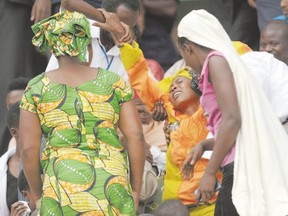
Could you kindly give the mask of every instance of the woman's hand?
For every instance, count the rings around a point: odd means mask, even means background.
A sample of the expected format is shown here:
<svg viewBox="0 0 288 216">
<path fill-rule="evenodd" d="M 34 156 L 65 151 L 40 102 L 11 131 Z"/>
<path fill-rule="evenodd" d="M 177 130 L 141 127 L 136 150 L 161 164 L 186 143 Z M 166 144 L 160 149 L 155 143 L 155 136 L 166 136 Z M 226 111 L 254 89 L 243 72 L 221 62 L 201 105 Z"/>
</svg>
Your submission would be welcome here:
<svg viewBox="0 0 288 216">
<path fill-rule="evenodd" d="M 181 169 L 181 173 L 183 180 L 190 180 L 193 176 L 194 171 L 194 167 L 196 163 L 202 156 L 204 152 L 203 146 L 201 141 L 200 143 L 193 147 L 193 148 L 188 155 L 185 160 Z"/>
<path fill-rule="evenodd" d="M 40 21 L 45 18 L 49 17 L 51 14 L 51 0 L 35 0 L 35 1 L 32 8 L 31 15 L 31 16 L 30 20 L 35 22 L 36 23 Z"/>
<path fill-rule="evenodd" d="M 139 202 L 140 193 L 135 191 L 133 191 L 133 194 L 132 194 L 134 202 L 135 210 L 136 212 L 138 210 Z"/>
<path fill-rule="evenodd" d="M 40 207 L 41 198 L 37 200 L 36 203 L 36 209 L 39 209 Z"/>
<path fill-rule="evenodd" d="M 11 205 L 11 216 L 21 216 L 25 214 L 22 214 L 26 212 L 28 213 L 24 215 L 29 215 L 29 214 L 31 211 L 27 203 L 28 202 L 18 201 L 16 202 L 15 203 Z"/>
<path fill-rule="evenodd" d="M 163 103 L 163 101 L 157 101 L 155 104 L 152 114 L 153 121 L 154 120 L 159 122 L 160 121 L 161 121 L 165 120 L 167 117 L 167 113 Z"/>
<path fill-rule="evenodd" d="M 255 8 L 256 10 L 257 5 L 256 4 L 256 0 L 247 0 L 248 3 L 250 7 Z"/>
<path fill-rule="evenodd" d="M 199 187 L 196 195 L 196 199 L 199 200 L 200 200 L 200 197 L 204 203 L 208 203 L 208 201 L 212 199 L 215 195 L 215 188 L 216 180 L 216 176 L 212 174 L 209 174 L 205 172 L 199 184 Z"/>
</svg>

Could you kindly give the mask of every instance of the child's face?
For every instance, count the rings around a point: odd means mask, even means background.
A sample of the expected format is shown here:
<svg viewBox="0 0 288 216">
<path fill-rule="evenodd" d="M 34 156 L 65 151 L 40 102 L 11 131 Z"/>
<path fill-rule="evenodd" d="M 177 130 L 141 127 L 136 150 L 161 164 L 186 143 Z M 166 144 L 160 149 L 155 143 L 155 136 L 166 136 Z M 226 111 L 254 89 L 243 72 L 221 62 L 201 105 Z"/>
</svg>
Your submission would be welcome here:
<svg viewBox="0 0 288 216">
<path fill-rule="evenodd" d="M 22 194 L 28 202 L 29 208 L 30 208 L 32 212 L 36 209 L 36 203 L 35 203 L 31 192 L 30 189 L 26 189 L 28 190 L 22 190 L 21 192 Z"/>
<path fill-rule="evenodd" d="M 24 92 L 24 90 L 14 90 L 12 91 L 11 91 L 7 94 L 6 99 L 6 104 L 8 110 L 14 103 L 15 103 L 21 100 Z"/>
<path fill-rule="evenodd" d="M 288 18 L 288 0 L 281 0 L 281 3 L 280 3 L 282 10 L 283 15 L 287 18 Z"/>
</svg>

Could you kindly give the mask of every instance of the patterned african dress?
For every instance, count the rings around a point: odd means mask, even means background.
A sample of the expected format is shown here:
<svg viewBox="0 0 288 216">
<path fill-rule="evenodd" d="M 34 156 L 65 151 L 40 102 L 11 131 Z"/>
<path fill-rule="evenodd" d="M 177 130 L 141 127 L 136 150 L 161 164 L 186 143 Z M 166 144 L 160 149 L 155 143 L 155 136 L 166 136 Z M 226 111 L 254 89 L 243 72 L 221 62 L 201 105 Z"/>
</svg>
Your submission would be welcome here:
<svg viewBox="0 0 288 216">
<path fill-rule="evenodd" d="M 133 92 L 130 86 L 116 74 L 99 68 L 97 77 L 74 88 L 68 85 L 51 82 L 44 72 L 30 81 L 24 94 L 20 107 L 25 110 L 34 113 L 39 117 L 46 142 L 42 157 L 42 166 L 44 174 L 43 193 L 40 206 L 40 216 L 53 215 L 57 216 L 64 215 L 135 215 L 134 205 L 131 186 L 129 182 L 127 154 L 119 140 L 116 130 L 122 103 L 131 100 L 133 96 Z"/>
</svg>

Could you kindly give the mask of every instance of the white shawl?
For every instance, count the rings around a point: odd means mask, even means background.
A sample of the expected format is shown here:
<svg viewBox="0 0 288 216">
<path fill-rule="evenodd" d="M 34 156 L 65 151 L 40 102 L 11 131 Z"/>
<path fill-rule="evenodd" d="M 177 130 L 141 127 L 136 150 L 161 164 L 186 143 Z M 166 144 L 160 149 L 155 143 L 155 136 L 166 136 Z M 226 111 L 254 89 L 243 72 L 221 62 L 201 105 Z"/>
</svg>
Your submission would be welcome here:
<svg viewBox="0 0 288 216">
<path fill-rule="evenodd" d="M 279 121 L 273 112 L 270 104 L 263 90 L 256 81 L 247 67 L 240 58 L 233 47 L 229 37 L 219 22 L 215 17 L 204 10 L 195 10 L 186 15 L 179 24 L 178 29 L 178 37 L 184 37 L 193 42 L 208 48 L 219 51 L 224 54 L 228 62 L 233 73 L 241 112 L 242 124 L 236 140 L 236 152 L 234 164 L 234 180 L 232 192 L 232 198 L 238 212 L 242 216 L 281 216 L 288 215 L 288 137 Z"/>
<path fill-rule="evenodd" d="M 6 194 L 7 188 L 7 163 L 9 159 L 16 151 L 16 147 L 12 147 L 14 148 L 9 149 L 5 154 L 1 156 L 0 161 L 0 189 L 1 187 L 0 194 L 0 215 L 3 216 L 9 216 L 10 214 L 9 210 L 7 206 Z"/>
</svg>

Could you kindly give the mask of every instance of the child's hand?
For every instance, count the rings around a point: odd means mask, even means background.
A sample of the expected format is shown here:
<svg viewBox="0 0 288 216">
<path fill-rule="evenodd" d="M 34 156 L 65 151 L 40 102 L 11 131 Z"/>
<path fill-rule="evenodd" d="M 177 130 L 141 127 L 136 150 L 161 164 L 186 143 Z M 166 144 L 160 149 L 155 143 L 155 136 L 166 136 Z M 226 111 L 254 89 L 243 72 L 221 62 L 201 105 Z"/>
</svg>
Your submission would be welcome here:
<svg viewBox="0 0 288 216">
<path fill-rule="evenodd" d="M 27 203 L 28 202 L 18 201 L 11 205 L 11 216 L 16 216 L 29 215 L 31 211 Z"/>
<path fill-rule="evenodd" d="M 190 180 L 193 176 L 194 171 L 194 167 L 197 161 L 202 157 L 203 153 L 204 152 L 202 143 L 200 143 L 193 147 L 193 148 L 188 155 L 185 160 L 181 169 L 181 173 L 183 180 Z"/>
</svg>

